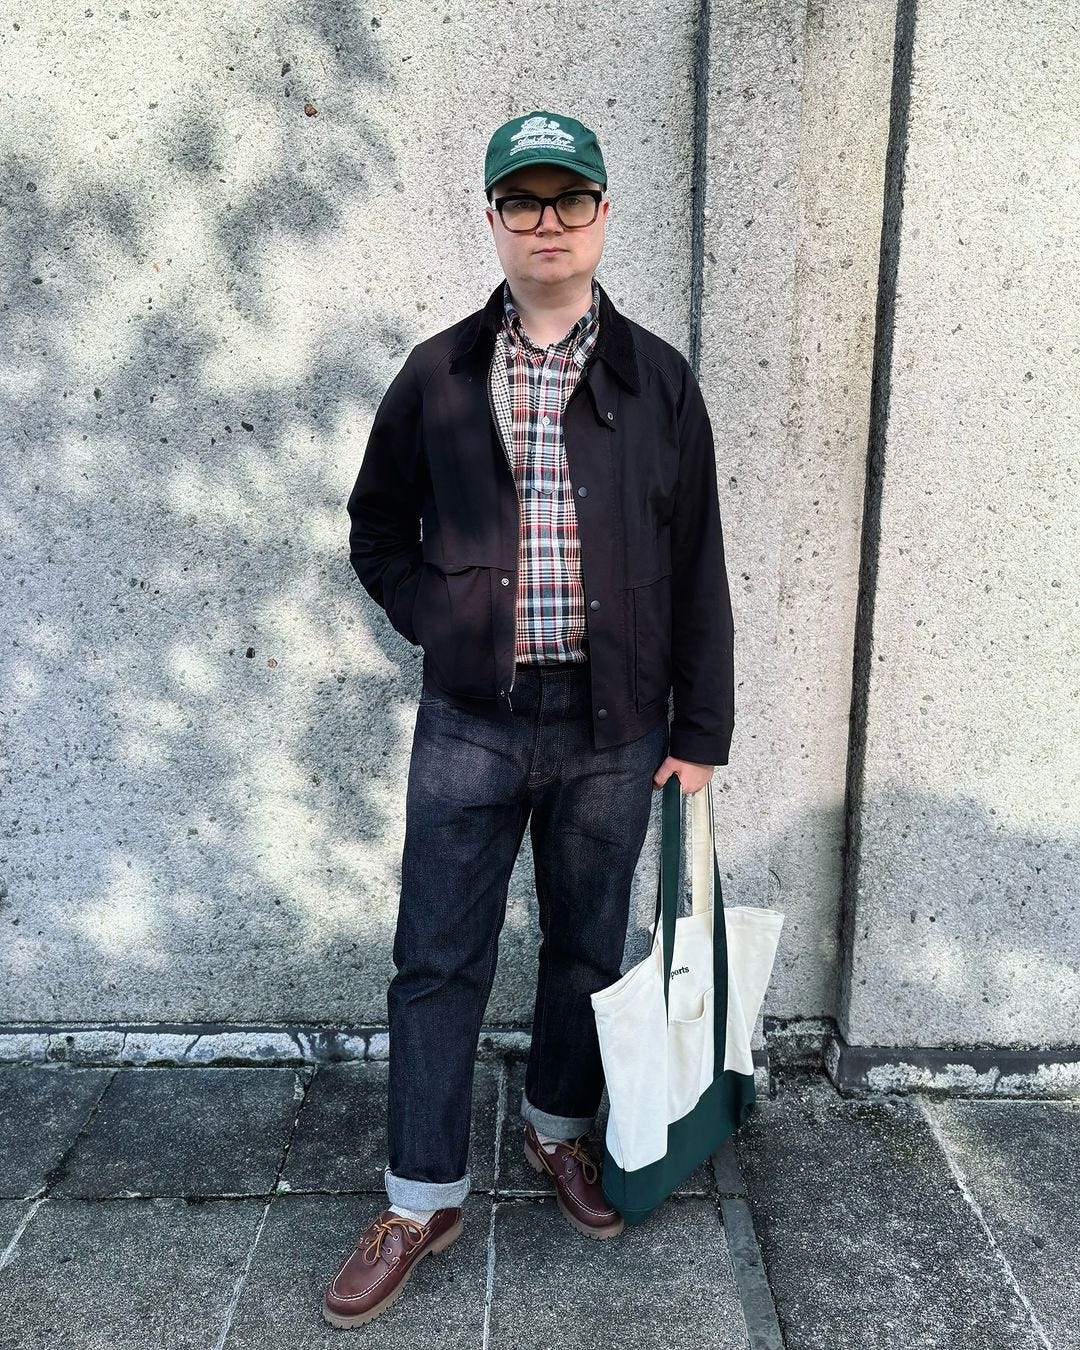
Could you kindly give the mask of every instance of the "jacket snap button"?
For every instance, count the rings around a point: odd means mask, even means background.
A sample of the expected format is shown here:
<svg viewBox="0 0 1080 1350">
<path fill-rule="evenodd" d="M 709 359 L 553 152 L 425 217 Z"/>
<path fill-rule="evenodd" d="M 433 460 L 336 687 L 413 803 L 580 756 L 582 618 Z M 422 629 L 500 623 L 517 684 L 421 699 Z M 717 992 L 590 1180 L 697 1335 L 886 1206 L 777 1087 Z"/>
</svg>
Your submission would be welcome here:
<svg viewBox="0 0 1080 1350">
<path fill-rule="evenodd" d="M 501 584 L 505 586 L 509 584 L 509 578 L 503 577 L 501 580 Z"/>
<path fill-rule="evenodd" d="M 607 710 L 604 708 L 600 708 L 597 712 L 598 719 L 602 719 L 607 717 Z"/>
<path fill-rule="evenodd" d="M 608 420 L 613 420 L 613 412 L 609 411 L 607 415 Z"/>
<path fill-rule="evenodd" d="M 584 486 L 580 486 L 577 490 L 578 494 L 583 497 L 588 495 L 588 489 Z"/>
<path fill-rule="evenodd" d="M 600 600 L 594 599 L 590 602 L 590 606 L 592 609 L 596 609 L 600 607 Z"/>
</svg>

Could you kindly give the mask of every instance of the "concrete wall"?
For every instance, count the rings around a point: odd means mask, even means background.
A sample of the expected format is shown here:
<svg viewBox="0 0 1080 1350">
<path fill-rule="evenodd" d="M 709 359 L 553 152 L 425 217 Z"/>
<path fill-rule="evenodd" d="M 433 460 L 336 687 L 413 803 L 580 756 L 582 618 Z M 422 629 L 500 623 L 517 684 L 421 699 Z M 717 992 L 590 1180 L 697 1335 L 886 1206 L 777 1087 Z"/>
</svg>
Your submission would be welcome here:
<svg viewBox="0 0 1080 1350">
<path fill-rule="evenodd" d="M 851 867 L 841 948 L 846 962 L 838 1012 L 845 1037 L 860 1044 L 1074 1046 L 1080 1044 L 1080 726 L 1077 680 L 1080 425 L 1077 412 L 1078 311 L 1074 278 L 1080 250 L 1080 32 L 1070 3 L 982 6 L 922 0 L 910 31 L 902 175 L 886 216 L 892 245 L 884 259 L 887 333 L 876 380 L 859 654 Z"/>
<path fill-rule="evenodd" d="M 380 395 L 412 344 L 481 304 L 501 276 L 482 210 L 482 152 L 493 124 L 530 106 L 571 108 L 598 131 L 612 175 L 608 243 L 600 274 L 618 304 L 696 361 L 713 418 L 735 616 L 739 683 L 732 762 L 714 778 L 726 903 L 772 903 L 788 916 L 765 1011 L 800 1026 L 836 1018 L 846 1038 L 862 1045 L 1054 1045 L 1080 1042 L 1076 911 L 1075 604 L 1074 307 L 1061 280 L 1076 255 L 1076 42 L 1065 7 L 886 2 L 593 5 L 412 3 L 403 6 L 27 12 L 0 35 L 11 94 L 2 136 L 4 486 L 0 490 L 0 1022 L 384 1022 L 419 659 L 360 590 L 347 560 L 345 503 Z M 528 841 L 517 863 L 488 1025 L 528 1025 L 538 933 Z M 638 873 L 627 961 L 640 957 L 655 895 L 657 809 Z"/>
</svg>

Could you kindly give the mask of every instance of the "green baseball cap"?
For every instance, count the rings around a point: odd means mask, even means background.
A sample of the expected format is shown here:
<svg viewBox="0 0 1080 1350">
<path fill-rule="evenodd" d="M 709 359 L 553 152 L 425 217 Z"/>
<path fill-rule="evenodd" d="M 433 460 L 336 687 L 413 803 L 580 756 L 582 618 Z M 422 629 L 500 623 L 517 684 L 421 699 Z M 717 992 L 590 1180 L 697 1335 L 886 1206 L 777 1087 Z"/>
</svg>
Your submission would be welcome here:
<svg viewBox="0 0 1080 1350">
<path fill-rule="evenodd" d="M 501 126 L 492 134 L 487 147 L 484 171 L 485 192 L 499 179 L 524 166 L 545 163 L 555 164 L 575 170 L 586 178 L 606 188 L 607 180 L 606 168 L 595 133 L 575 119 L 545 111 L 534 111 L 512 119 Z"/>
</svg>

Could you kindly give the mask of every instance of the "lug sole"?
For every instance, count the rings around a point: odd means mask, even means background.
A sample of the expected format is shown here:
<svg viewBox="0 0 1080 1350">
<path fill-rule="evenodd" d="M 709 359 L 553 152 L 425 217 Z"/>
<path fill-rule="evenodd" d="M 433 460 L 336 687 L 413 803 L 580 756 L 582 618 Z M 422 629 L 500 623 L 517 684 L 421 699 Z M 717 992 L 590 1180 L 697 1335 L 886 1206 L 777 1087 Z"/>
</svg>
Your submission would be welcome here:
<svg viewBox="0 0 1080 1350">
<path fill-rule="evenodd" d="M 457 1223 L 430 1244 L 412 1263 L 404 1276 L 392 1292 L 382 1301 L 364 1312 L 353 1314 L 338 1313 L 327 1305 L 325 1293 L 322 1307 L 322 1315 L 330 1325 L 341 1328 L 353 1327 L 367 1323 L 389 1308 L 405 1287 L 419 1263 L 429 1254 L 442 1252 L 454 1243 L 463 1232 L 463 1216 L 459 1216 Z"/>
<path fill-rule="evenodd" d="M 556 1185 L 555 1192 L 558 1205 L 563 1215 L 575 1230 L 587 1237 L 598 1240 L 608 1239 L 616 1236 L 622 1232 L 625 1226 L 625 1219 L 620 1215 L 616 1223 L 600 1228 L 586 1224 L 570 1211 L 564 1202 L 561 1191 Z M 526 1140 L 524 1147 L 526 1159 L 535 1171 L 539 1172 L 552 1179 L 550 1174 L 539 1157 Z"/>
</svg>

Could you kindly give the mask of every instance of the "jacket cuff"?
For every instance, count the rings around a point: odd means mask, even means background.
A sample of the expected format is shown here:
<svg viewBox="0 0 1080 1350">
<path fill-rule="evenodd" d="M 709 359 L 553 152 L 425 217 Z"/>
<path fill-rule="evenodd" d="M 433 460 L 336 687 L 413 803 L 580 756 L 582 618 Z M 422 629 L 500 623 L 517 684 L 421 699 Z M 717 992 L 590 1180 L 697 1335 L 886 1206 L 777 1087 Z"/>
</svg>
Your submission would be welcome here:
<svg viewBox="0 0 1080 1350">
<path fill-rule="evenodd" d="M 668 754 L 674 758 L 709 766 L 724 766 L 728 764 L 733 728 L 725 734 L 709 734 L 683 729 L 672 723 L 669 736 Z"/>
</svg>

